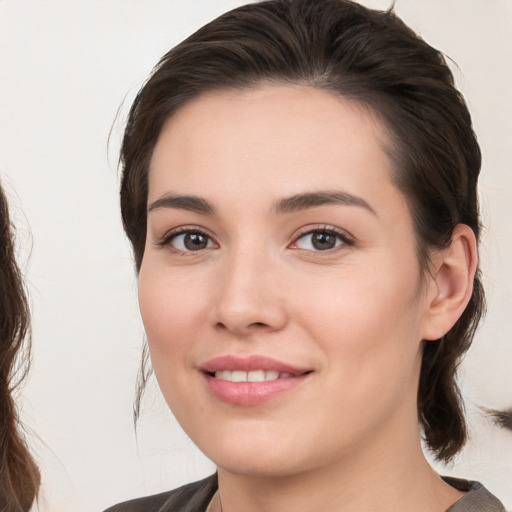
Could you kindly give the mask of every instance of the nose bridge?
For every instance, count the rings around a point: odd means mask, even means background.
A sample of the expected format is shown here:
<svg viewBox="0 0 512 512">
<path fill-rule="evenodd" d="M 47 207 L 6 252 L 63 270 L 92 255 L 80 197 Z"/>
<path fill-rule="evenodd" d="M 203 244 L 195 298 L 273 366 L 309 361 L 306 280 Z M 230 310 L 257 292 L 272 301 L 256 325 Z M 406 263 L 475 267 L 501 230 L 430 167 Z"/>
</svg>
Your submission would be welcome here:
<svg viewBox="0 0 512 512">
<path fill-rule="evenodd" d="M 241 334 L 251 332 L 255 329 L 277 330 L 283 327 L 286 317 L 283 301 L 278 289 L 275 277 L 278 272 L 276 259 L 271 255 L 268 247 L 259 243 L 253 243 L 247 241 L 234 244 L 225 257 L 220 275 L 217 302 L 215 306 L 214 319 L 216 325 Z"/>
</svg>

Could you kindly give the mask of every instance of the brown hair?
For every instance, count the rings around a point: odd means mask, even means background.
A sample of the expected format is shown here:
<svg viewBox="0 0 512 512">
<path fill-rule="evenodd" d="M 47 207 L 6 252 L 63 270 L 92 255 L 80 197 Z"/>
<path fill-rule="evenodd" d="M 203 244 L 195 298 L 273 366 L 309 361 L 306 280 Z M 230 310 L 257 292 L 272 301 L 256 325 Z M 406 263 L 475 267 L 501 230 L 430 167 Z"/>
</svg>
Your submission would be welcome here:
<svg viewBox="0 0 512 512">
<path fill-rule="evenodd" d="M 30 313 L 21 274 L 15 260 L 14 239 L 14 231 L 10 221 L 7 201 L 0 185 L 0 511 L 24 512 L 29 510 L 38 492 L 40 481 L 40 475 L 37 467 L 26 446 L 12 393 L 26 375 L 30 361 Z"/>
<path fill-rule="evenodd" d="M 207 91 L 254 87 L 263 83 L 300 84 L 322 89 L 366 105 L 380 115 L 387 127 L 392 145 L 390 156 L 395 164 L 394 181 L 407 198 L 415 226 L 418 256 L 423 269 L 428 272 L 430 249 L 448 246 L 457 223 L 470 225 L 478 239 L 480 229 L 476 185 L 482 159 L 466 104 L 454 85 L 453 76 L 441 53 L 422 40 L 391 11 L 376 11 L 347 0 L 270 0 L 234 9 L 206 25 L 167 53 L 161 60 L 137 96 L 130 111 L 121 151 L 122 176 L 121 205 L 124 227 L 133 247 L 136 267 L 139 271 L 144 253 L 149 162 L 163 123 L 183 104 Z M 426 443 L 438 459 L 449 460 L 460 450 L 466 439 L 466 428 L 460 394 L 454 377 L 461 357 L 469 347 L 484 308 L 484 295 L 478 272 L 470 303 L 454 327 L 441 340 L 425 342 L 418 395 L 418 415 Z M 140 387 L 135 410 L 137 416 L 141 392 Z M 142 385 L 148 375 L 142 371 Z"/>
</svg>

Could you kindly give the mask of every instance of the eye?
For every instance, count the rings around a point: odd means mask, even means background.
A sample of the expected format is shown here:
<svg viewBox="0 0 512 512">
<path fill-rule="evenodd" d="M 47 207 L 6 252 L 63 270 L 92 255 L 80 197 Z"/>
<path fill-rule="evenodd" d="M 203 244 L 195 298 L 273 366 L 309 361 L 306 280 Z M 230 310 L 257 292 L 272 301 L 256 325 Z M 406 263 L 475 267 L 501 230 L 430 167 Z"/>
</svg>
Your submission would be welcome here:
<svg viewBox="0 0 512 512">
<path fill-rule="evenodd" d="M 217 246 L 210 237 L 201 231 L 193 230 L 188 230 L 184 231 L 181 231 L 177 233 L 171 233 L 170 235 L 166 236 L 164 240 L 158 243 L 158 245 L 169 246 L 176 251 L 185 252 L 195 252 L 215 247 Z"/>
<path fill-rule="evenodd" d="M 293 248 L 295 248 L 312 251 L 328 251 L 344 245 L 351 245 L 351 242 L 343 235 L 333 230 L 325 229 L 318 229 L 316 230 L 312 230 L 305 233 L 300 236 L 293 245 Z"/>
</svg>

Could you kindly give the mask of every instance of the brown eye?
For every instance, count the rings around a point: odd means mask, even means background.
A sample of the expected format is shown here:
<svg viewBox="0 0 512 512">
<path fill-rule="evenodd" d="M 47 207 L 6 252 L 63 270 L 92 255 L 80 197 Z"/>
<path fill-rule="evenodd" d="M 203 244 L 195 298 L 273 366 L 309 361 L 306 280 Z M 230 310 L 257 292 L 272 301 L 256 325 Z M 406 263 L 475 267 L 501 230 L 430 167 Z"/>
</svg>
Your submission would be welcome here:
<svg viewBox="0 0 512 512">
<path fill-rule="evenodd" d="M 189 232 L 184 232 L 174 235 L 169 242 L 171 246 L 180 251 L 186 252 L 197 251 L 213 247 L 215 246 L 211 239 L 203 233 L 195 231 L 187 231 Z"/>
<path fill-rule="evenodd" d="M 295 244 L 297 248 L 314 251 L 325 251 L 333 249 L 342 245 L 346 241 L 338 234 L 330 231 L 322 230 L 316 230 L 305 234 L 300 237 Z"/>
<path fill-rule="evenodd" d="M 337 238 L 336 236 L 329 233 L 321 232 L 317 232 L 319 233 L 314 233 L 313 232 L 311 242 L 314 248 L 318 250 L 326 250 L 334 248 L 336 246 Z"/>
<path fill-rule="evenodd" d="M 202 234 L 196 233 L 192 233 L 184 235 L 184 243 L 185 247 L 189 250 L 198 250 L 206 248 L 208 244 L 208 238 Z"/>
</svg>

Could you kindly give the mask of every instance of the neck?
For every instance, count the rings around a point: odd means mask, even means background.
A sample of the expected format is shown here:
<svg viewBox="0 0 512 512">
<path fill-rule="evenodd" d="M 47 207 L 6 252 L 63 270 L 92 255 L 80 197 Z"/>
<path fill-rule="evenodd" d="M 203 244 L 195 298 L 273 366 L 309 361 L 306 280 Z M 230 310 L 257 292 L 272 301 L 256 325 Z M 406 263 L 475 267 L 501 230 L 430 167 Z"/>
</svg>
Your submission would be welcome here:
<svg viewBox="0 0 512 512">
<path fill-rule="evenodd" d="M 223 512 L 245 511 L 243 512 L 360 512 L 364 510 L 378 510 L 382 512 L 397 512 L 414 510 L 418 512 L 443 512 L 463 495 L 441 480 L 428 463 L 422 451 L 416 427 L 415 435 L 405 440 L 403 436 L 394 435 L 395 442 L 382 443 L 381 436 L 363 450 L 357 450 L 343 457 L 334 464 L 311 469 L 291 475 L 239 475 L 219 467 L 219 494 Z"/>
</svg>

